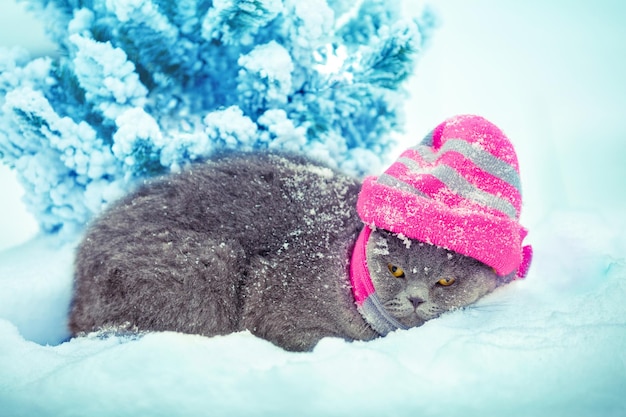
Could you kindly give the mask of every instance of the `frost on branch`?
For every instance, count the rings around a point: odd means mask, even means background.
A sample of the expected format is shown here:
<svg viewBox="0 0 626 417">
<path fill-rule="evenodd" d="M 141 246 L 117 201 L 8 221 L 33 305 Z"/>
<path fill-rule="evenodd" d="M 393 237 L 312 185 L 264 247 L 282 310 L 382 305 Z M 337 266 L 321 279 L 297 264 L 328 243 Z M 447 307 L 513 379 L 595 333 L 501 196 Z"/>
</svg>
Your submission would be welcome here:
<svg viewBox="0 0 626 417">
<path fill-rule="evenodd" d="M 221 149 L 274 150 L 303 153 L 356 175 L 378 171 L 393 142 L 392 133 L 401 129 L 402 82 L 414 71 L 414 64 L 434 25 L 428 12 L 418 19 L 403 19 L 400 0 L 310 0 L 24 0 L 46 23 L 48 32 L 59 48 L 58 57 L 30 59 L 24 50 L 0 50 L 0 159 L 15 169 L 26 191 L 26 200 L 44 231 L 67 233 L 81 229 L 89 219 L 143 178 L 181 169 L 188 163 L 208 157 Z"/>
</svg>

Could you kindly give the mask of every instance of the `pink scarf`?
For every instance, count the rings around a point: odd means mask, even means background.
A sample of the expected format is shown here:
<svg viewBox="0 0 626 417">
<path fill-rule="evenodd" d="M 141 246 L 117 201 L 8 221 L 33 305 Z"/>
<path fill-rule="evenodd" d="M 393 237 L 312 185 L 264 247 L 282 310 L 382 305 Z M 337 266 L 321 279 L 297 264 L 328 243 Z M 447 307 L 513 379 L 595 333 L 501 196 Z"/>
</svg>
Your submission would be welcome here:
<svg viewBox="0 0 626 417">
<path fill-rule="evenodd" d="M 408 327 L 399 322 L 387 312 L 381 303 L 375 291 L 369 272 L 367 264 L 367 243 L 371 234 L 372 230 L 369 226 L 365 226 L 362 230 L 355 244 L 352 254 L 350 266 L 350 278 L 353 294 L 358 310 L 364 318 L 367 323 L 377 332 L 383 336 L 394 330 L 401 329 L 408 329 Z"/>
</svg>

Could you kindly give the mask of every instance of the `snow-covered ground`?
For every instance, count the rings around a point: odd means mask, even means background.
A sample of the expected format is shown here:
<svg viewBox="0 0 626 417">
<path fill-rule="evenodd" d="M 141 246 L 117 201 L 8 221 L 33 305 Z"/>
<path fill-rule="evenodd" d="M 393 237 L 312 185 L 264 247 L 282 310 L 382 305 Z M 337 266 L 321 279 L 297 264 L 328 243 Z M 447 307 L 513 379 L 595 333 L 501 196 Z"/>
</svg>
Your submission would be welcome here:
<svg viewBox="0 0 626 417">
<path fill-rule="evenodd" d="M 496 123 L 509 135 L 519 152 L 525 196 L 523 222 L 531 231 L 528 240 L 534 245 L 535 257 L 529 276 L 493 293 L 475 307 L 449 314 L 414 330 L 398 332 L 370 343 L 349 343 L 332 339 L 325 340 L 310 354 L 287 353 L 246 333 L 214 338 L 167 333 L 151 334 L 137 340 L 81 338 L 66 342 L 65 318 L 71 292 L 72 244 L 58 248 L 53 240 L 35 237 L 36 226 L 19 201 L 19 190 L 10 171 L 2 167 L 0 178 L 3 201 L 0 211 L 0 416 L 270 415 L 451 416 L 626 416 L 626 192 L 626 124 L 626 25 L 626 7 L 623 2 L 604 0 L 579 2 L 553 1 L 434 0 L 443 22 L 411 85 L 412 98 L 407 105 L 406 143 L 413 143 L 444 118 L 457 113 L 479 113 Z M 16 24 L 21 17 L 0 24 L 0 45 L 22 44 L 33 49 L 42 44 L 31 24 Z"/>
</svg>

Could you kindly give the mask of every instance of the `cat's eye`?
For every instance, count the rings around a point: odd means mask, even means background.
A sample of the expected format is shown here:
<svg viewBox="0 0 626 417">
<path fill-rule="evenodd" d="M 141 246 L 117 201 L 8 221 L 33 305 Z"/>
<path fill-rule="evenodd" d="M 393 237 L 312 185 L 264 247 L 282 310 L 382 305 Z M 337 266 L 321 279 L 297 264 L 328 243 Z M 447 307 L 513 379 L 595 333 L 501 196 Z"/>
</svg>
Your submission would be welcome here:
<svg viewBox="0 0 626 417">
<path fill-rule="evenodd" d="M 442 278 L 437 282 L 439 285 L 447 287 L 448 286 L 452 285 L 456 280 L 454 277 L 445 277 L 443 278 Z"/>
<path fill-rule="evenodd" d="M 404 270 L 400 267 L 394 265 L 390 263 L 388 265 L 389 272 L 395 277 L 398 278 L 403 278 L 405 275 Z"/>
</svg>

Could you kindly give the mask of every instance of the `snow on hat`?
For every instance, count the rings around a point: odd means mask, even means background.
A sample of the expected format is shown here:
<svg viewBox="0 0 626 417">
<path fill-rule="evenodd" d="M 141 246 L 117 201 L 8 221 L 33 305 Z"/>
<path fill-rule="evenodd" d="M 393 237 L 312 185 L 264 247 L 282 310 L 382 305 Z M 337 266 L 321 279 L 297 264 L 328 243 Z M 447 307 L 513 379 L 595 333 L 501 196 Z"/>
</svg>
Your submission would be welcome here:
<svg viewBox="0 0 626 417">
<path fill-rule="evenodd" d="M 412 239 L 443 247 L 476 259 L 492 267 L 501 276 L 516 272 L 517 277 L 525 277 L 533 253 L 530 246 L 521 247 L 528 231 L 519 224 L 522 201 L 518 161 L 512 144 L 497 127 L 482 117 L 471 115 L 461 115 L 449 119 L 439 125 L 418 145 L 408 149 L 380 177 L 366 177 L 357 201 L 357 213 L 366 224 L 400 234 Z"/>
</svg>

